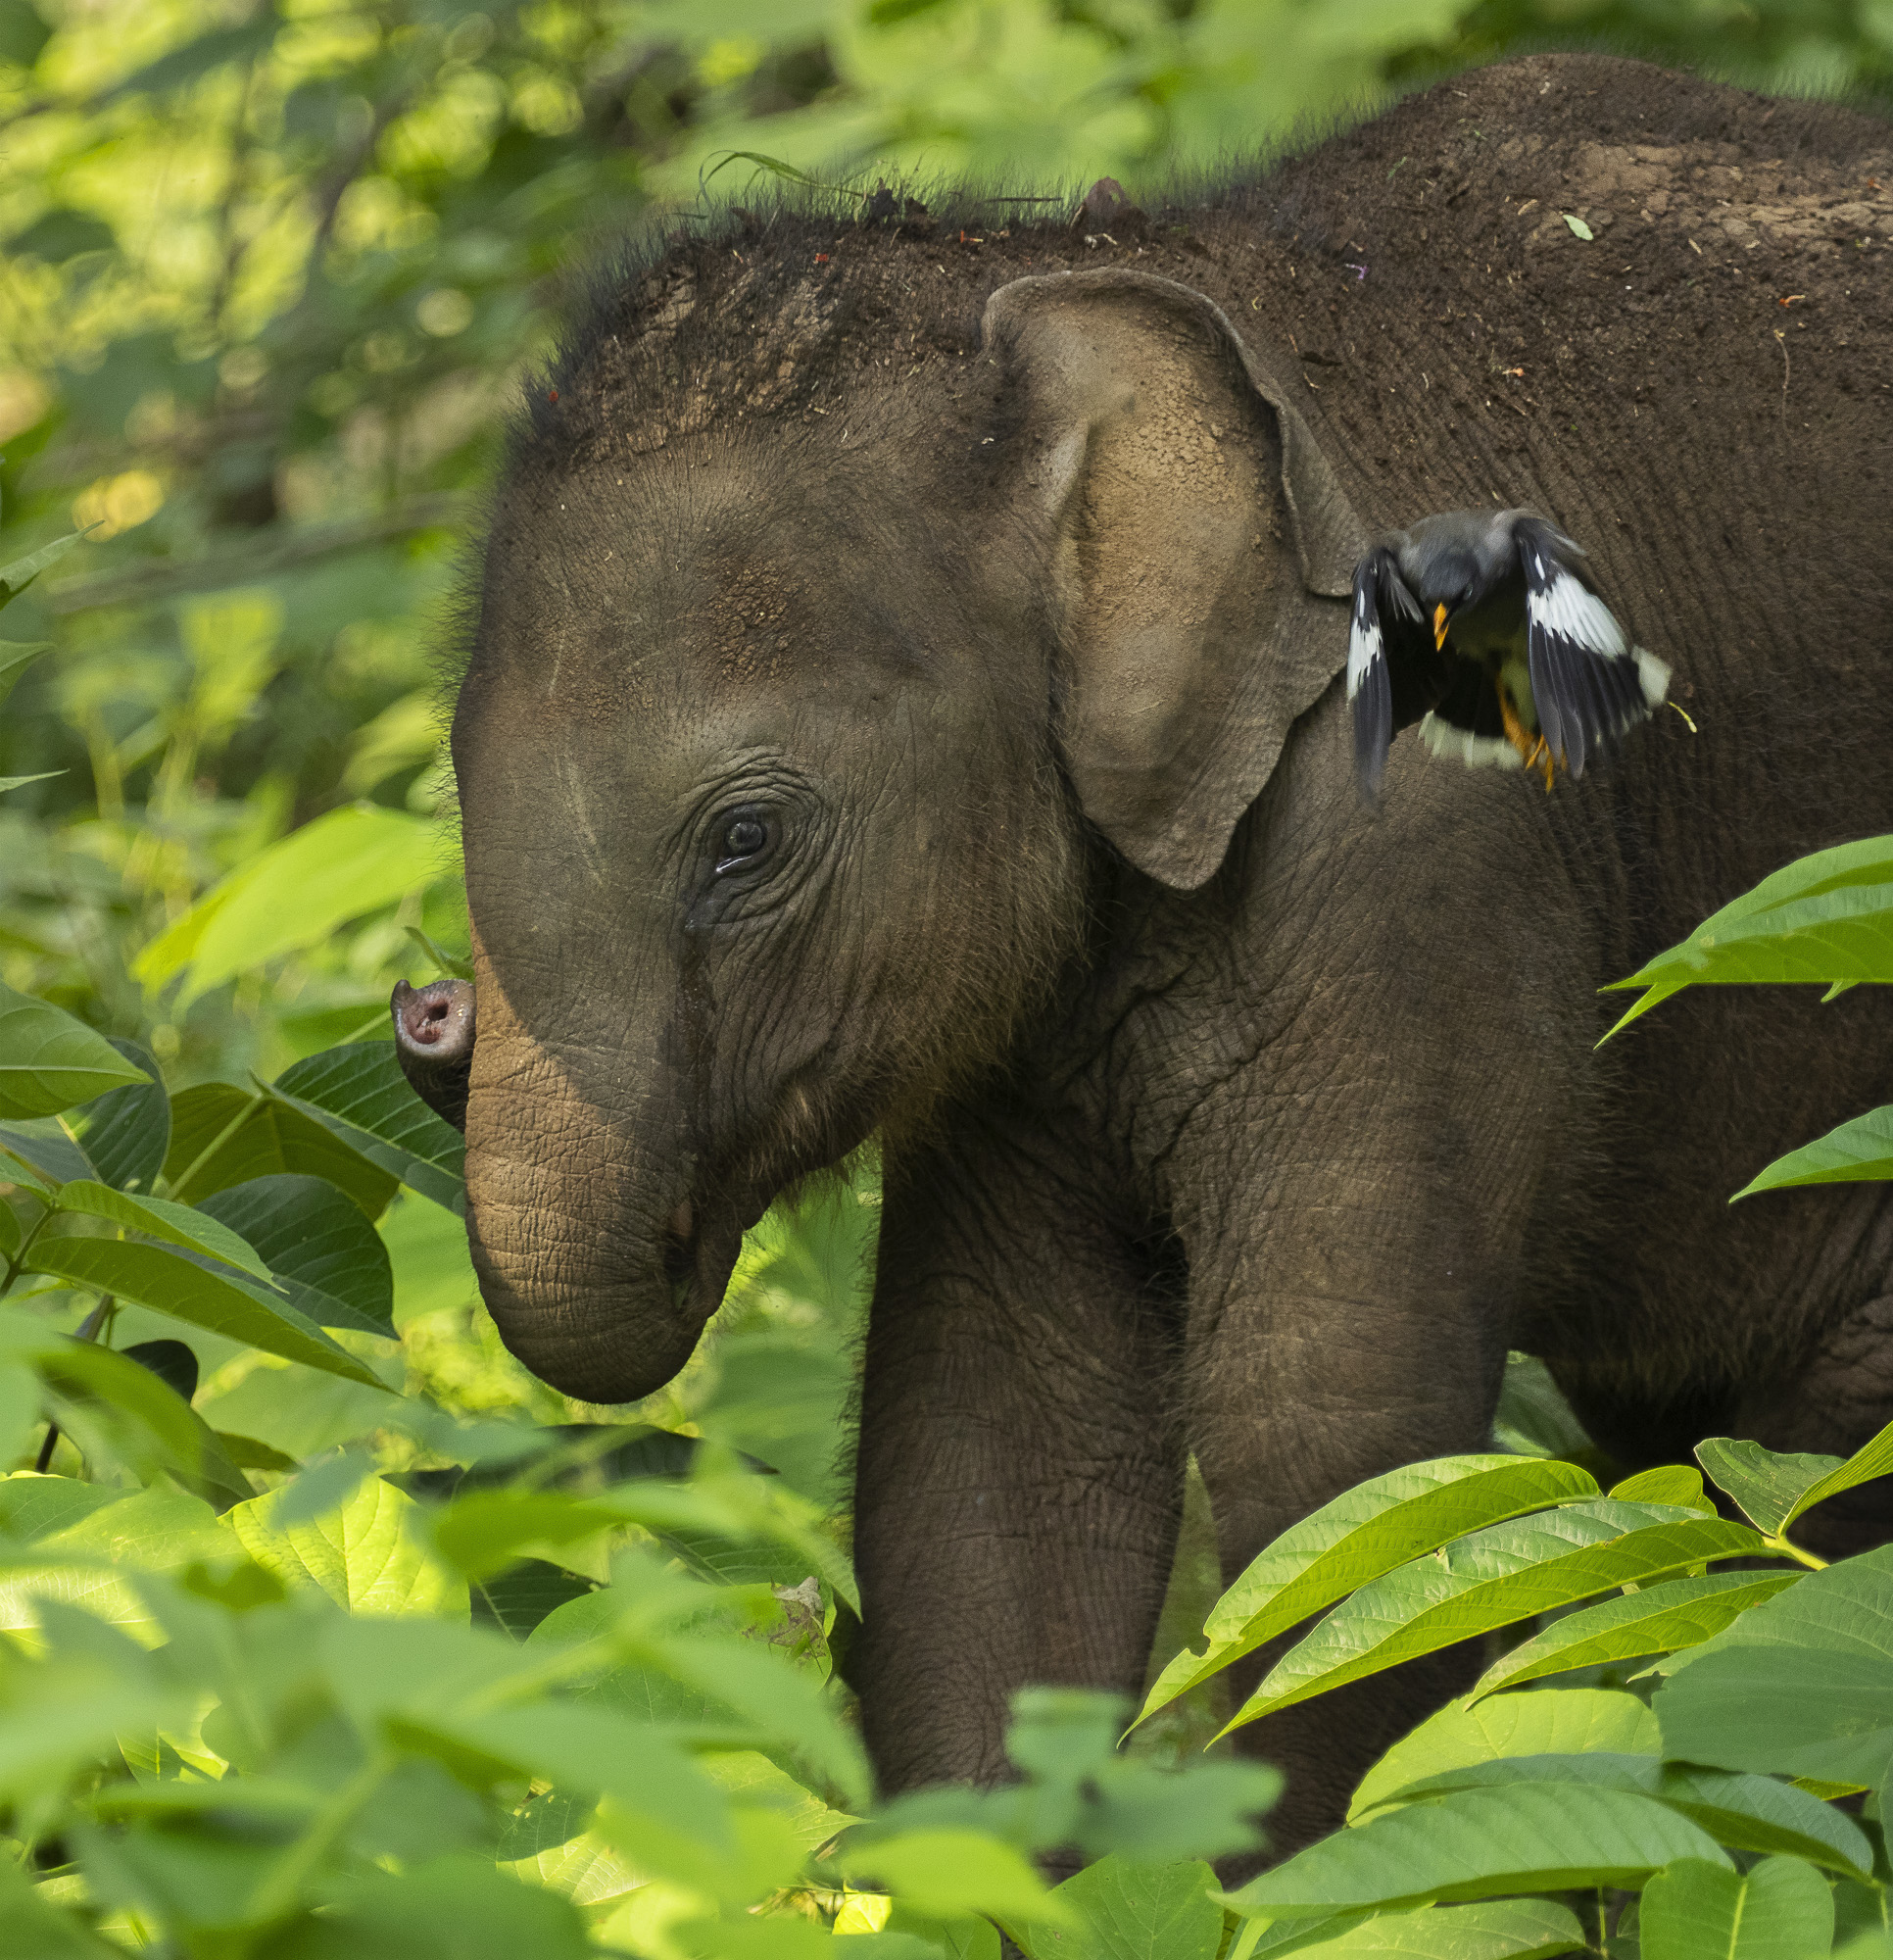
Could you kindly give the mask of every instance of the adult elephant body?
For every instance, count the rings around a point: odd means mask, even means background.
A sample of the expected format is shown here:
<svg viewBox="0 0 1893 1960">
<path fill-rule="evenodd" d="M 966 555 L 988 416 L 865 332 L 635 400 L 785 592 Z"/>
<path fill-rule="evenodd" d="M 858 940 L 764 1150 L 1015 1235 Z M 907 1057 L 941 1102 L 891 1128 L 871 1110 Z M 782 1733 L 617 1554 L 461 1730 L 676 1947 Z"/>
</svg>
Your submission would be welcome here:
<svg viewBox="0 0 1893 1960">
<path fill-rule="evenodd" d="M 1398 1463 L 1484 1446 L 1508 1348 L 1542 1353 L 1600 1440 L 1627 1465 L 1673 1457 L 1717 1429 L 1794 1448 L 1847 1449 L 1893 1412 L 1893 1216 L 1876 1186 L 1724 1201 L 1764 1161 L 1887 1095 L 1893 1024 L 1871 999 L 1683 998 L 1597 1052 L 1620 998 L 1596 993 L 1796 853 L 1893 827 L 1893 551 L 1885 127 L 1594 58 L 1542 58 L 1465 76 L 1247 185 L 1146 219 L 1096 191 L 1074 227 L 982 217 L 728 215 L 606 281 L 517 429 L 484 563 L 477 627 L 455 723 L 480 1015 L 466 1114 L 471 1233 L 484 1293 L 510 1347 L 556 1386 L 603 1401 L 644 1396 L 675 1373 L 721 1296 L 742 1228 L 787 1184 L 881 1132 L 887 1198 L 865 1370 L 855 1532 L 866 1613 L 854 1666 L 873 1753 L 889 1786 L 998 1774 L 1004 1700 L 1023 1682 L 1138 1684 L 1170 1563 L 1188 1451 L 1200 1459 L 1232 1576 L 1274 1534 L 1352 1483 Z M 1580 783 L 1461 768 L 1397 742 L 1378 811 L 1357 799 L 1342 691 L 1349 568 L 1368 535 L 1440 509 L 1530 503 L 1574 533 L 1635 637 L 1673 663 L 1682 704 Z M 1246 1733 L 1290 1771 L 1286 1839 L 1333 1822 L 1363 1763 L 1412 1721 L 1432 1681 L 1372 1682 Z"/>
</svg>

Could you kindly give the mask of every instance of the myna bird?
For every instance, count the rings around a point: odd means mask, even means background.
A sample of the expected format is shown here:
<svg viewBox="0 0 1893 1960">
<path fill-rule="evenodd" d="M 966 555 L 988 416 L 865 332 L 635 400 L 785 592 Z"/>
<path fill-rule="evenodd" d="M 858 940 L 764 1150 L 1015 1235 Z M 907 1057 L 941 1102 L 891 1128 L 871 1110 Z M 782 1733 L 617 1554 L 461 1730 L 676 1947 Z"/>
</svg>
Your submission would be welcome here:
<svg viewBox="0 0 1893 1960">
<path fill-rule="evenodd" d="M 1670 669 L 1647 651 L 1632 646 L 1584 567 L 1582 548 L 1533 511 L 1445 512 L 1379 539 L 1358 562 L 1354 576 L 1346 689 L 1353 708 L 1357 774 L 1365 795 L 1377 794 L 1393 734 L 1416 722 L 1430 750 L 1467 762 L 1542 768 L 1547 793 L 1558 763 L 1579 778 L 1589 758 L 1608 755 L 1666 700 Z"/>
</svg>

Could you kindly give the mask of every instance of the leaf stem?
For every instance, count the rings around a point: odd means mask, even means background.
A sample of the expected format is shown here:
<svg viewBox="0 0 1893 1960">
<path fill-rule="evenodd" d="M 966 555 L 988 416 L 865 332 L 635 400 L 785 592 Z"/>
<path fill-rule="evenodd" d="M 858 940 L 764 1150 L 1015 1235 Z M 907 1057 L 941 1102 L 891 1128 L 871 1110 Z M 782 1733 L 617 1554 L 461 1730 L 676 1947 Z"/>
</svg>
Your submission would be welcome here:
<svg viewBox="0 0 1893 1960">
<path fill-rule="evenodd" d="M 1811 1570 L 1819 1571 L 1827 1569 L 1828 1562 L 1793 1544 L 1782 1535 L 1776 1535 L 1767 1538 L 1766 1543 L 1770 1549 L 1789 1558 Z"/>
</svg>

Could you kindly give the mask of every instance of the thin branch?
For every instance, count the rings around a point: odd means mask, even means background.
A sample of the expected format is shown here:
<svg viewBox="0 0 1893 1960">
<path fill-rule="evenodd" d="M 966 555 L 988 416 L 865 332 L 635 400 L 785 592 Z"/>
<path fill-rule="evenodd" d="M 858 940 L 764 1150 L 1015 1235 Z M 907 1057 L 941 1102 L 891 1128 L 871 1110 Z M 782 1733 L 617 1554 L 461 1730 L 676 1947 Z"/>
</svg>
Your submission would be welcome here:
<svg viewBox="0 0 1893 1960">
<path fill-rule="evenodd" d="M 414 496 L 394 508 L 373 514 L 285 530 L 243 549 L 186 562 L 163 561 L 43 588 L 48 609 L 59 617 L 108 606 L 144 604 L 185 592 L 216 590 L 267 577 L 299 564 L 427 530 L 464 523 L 476 509 L 474 500 L 464 493 L 443 492 Z"/>
</svg>

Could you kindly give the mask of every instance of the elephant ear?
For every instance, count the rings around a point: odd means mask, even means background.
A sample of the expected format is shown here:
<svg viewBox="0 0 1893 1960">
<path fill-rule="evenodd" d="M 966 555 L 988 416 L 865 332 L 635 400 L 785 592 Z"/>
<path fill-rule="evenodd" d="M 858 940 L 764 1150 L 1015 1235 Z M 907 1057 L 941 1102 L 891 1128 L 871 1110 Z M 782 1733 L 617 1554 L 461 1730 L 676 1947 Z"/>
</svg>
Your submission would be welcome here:
<svg viewBox="0 0 1893 1960">
<path fill-rule="evenodd" d="M 1114 270 L 1019 278 L 993 293 L 983 318 L 984 344 L 1023 395 L 1024 446 L 1017 496 L 1038 506 L 1050 530 L 1052 599 L 1062 646 L 1060 742 L 1084 812 L 1135 865 L 1174 888 L 1194 890 L 1220 867 L 1236 823 L 1268 781 L 1289 728 L 1345 664 L 1351 572 L 1366 541 L 1335 477 L 1304 424 L 1216 305 L 1189 287 L 1149 274 Z"/>
</svg>

